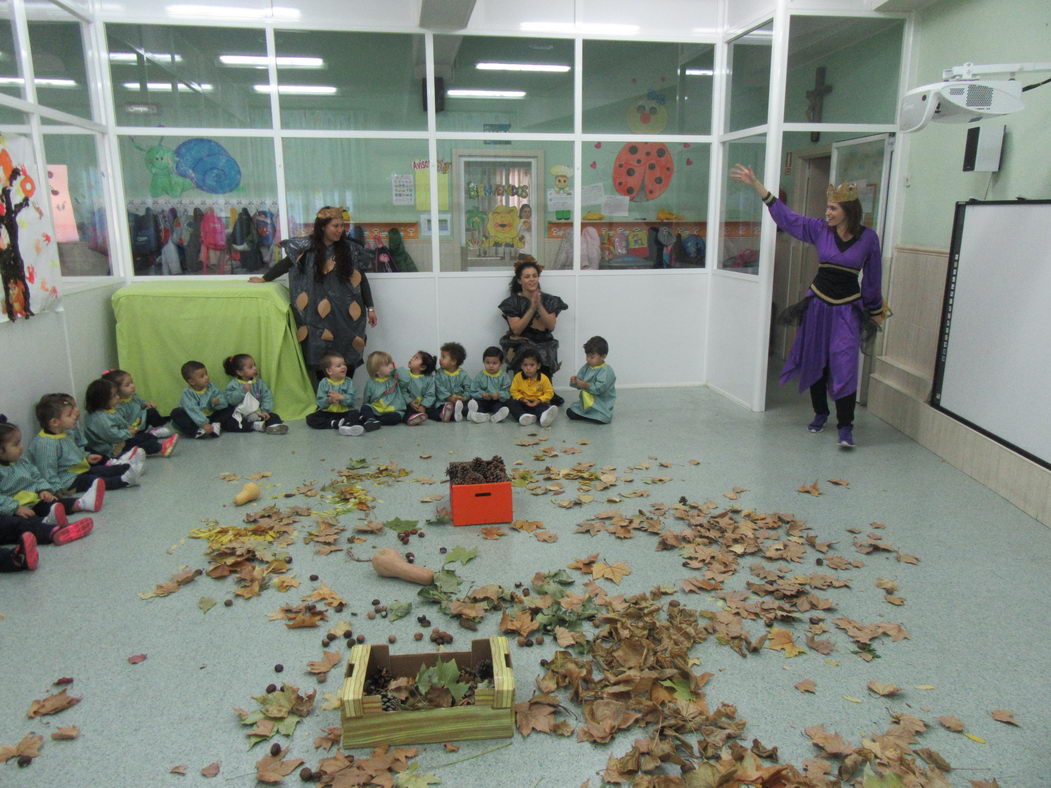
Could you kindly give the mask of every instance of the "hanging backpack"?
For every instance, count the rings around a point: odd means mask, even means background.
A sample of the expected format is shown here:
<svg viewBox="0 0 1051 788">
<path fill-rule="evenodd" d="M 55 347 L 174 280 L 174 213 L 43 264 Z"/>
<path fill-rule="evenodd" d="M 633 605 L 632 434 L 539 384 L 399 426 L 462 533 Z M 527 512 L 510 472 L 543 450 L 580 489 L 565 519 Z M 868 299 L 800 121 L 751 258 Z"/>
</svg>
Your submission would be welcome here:
<svg viewBox="0 0 1051 788">
<path fill-rule="evenodd" d="M 210 208 L 204 215 L 201 221 L 200 229 L 202 246 L 210 250 L 222 250 L 226 248 L 226 231 L 224 221 Z"/>
<path fill-rule="evenodd" d="M 151 209 L 147 208 L 143 214 L 139 215 L 131 214 L 129 218 L 131 226 L 133 256 L 140 257 L 157 255 L 161 248 L 161 234 L 158 219 Z"/>
<path fill-rule="evenodd" d="M 259 244 L 261 247 L 269 247 L 274 245 L 276 234 L 276 223 L 273 214 L 269 210 L 261 209 L 256 211 L 252 218 L 254 222 Z"/>
<path fill-rule="evenodd" d="M 374 252 L 373 271 L 377 273 L 393 273 L 398 271 L 397 267 L 390 249 L 385 246 L 379 246 Z"/>
<path fill-rule="evenodd" d="M 680 262 L 681 265 L 699 266 L 701 267 L 705 266 L 706 244 L 704 238 L 694 233 L 690 233 L 683 239 L 682 244 L 684 253 L 684 257 Z"/>
<path fill-rule="evenodd" d="M 581 270 L 599 270 L 602 252 L 601 244 L 598 232 L 594 227 L 589 226 L 583 228 L 581 232 Z"/>
</svg>

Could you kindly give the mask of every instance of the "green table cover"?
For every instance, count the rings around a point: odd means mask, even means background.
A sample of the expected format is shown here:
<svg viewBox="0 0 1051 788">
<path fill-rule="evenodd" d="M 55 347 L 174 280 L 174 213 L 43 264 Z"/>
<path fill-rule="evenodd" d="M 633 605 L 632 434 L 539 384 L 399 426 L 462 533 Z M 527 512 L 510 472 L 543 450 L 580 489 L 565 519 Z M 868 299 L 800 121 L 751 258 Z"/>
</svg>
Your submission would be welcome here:
<svg viewBox="0 0 1051 788">
<path fill-rule="evenodd" d="M 164 415 L 176 407 L 185 384 L 179 372 L 182 364 L 191 359 L 207 365 L 210 378 L 222 390 L 229 380 L 222 367 L 222 359 L 237 352 L 253 355 L 262 376 L 274 392 L 274 410 L 286 420 L 301 418 L 315 409 L 313 387 L 300 350 L 286 287 L 276 283 L 263 284 L 234 281 L 135 282 L 116 291 L 112 296 L 120 368 L 133 374 L 139 395 L 154 402 Z"/>
</svg>

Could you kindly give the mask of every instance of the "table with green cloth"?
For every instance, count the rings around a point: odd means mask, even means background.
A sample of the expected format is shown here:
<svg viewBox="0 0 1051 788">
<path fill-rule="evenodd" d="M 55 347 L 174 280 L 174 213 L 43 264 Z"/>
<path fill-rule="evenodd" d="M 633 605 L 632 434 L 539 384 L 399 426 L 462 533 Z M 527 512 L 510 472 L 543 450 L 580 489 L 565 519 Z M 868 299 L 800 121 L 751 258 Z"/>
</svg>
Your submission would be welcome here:
<svg viewBox="0 0 1051 788">
<path fill-rule="evenodd" d="M 180 366 L 190 359 L 205 363 L 212 381 L 222 390 L 229 380 L 221 365 L 224 358 L 237 353 L 248 353 L 256 360 L 261 377 L 274 392 L 274 410 L 286 420 L 301 418 L 315 410 L 314 390 L 299 347 L 287 289 L 278 283 L 250 283 L 242 281 L 161 281 L 129 284 L 112 294 L 120 368 L 132 373 L 140 397 L 153 402 L 164 416 L 177 406 L 185 383 L 180 374 Z"/>
</svg>

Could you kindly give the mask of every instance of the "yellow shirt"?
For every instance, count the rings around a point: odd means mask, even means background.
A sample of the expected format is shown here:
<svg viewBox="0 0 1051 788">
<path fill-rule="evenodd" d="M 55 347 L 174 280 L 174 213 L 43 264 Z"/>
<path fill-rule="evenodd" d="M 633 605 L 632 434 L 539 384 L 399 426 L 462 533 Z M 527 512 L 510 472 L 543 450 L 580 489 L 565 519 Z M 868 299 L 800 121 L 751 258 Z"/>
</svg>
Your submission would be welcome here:
<svg viewBox="0 0 1051 788">
<path fill-rule="evenodd" d="M 541 402 L 548 402 L 554 397 L 554 391 L 548 377 L 544 373 L 539 373 L 539 380 L 525 379 L 520 371 L 514 377 L 510 389 L 511 398 L 519 400 L 537 400 Z"/>
</svg>

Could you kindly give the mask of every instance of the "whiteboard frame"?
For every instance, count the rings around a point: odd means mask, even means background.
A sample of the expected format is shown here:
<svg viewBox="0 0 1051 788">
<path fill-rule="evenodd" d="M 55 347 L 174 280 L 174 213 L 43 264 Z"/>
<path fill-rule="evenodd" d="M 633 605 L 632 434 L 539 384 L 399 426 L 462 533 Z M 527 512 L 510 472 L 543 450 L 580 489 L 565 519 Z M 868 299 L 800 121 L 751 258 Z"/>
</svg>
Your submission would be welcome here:
<svg viewBox="0 0 1051 788">
<path fill-rule="evenodd" d="M 942 315 L 936 354 L 936 360 L 930 404 L 934 408 L 1025 458 L 1051 471 L 1051 457 L 1040 457 L 1022 448 L 992 431 L 941 405 L 942 389 L 951 339 L 951 328 L 962 241 L 967 208 L 977 206 L 1011 205 L 1018 206 L 1051 205 L 1051 199 L 1029 200 L 1025 199 L 984 201 L 974 199 L 956 203 L 942 308 Z"/>
</svg>

